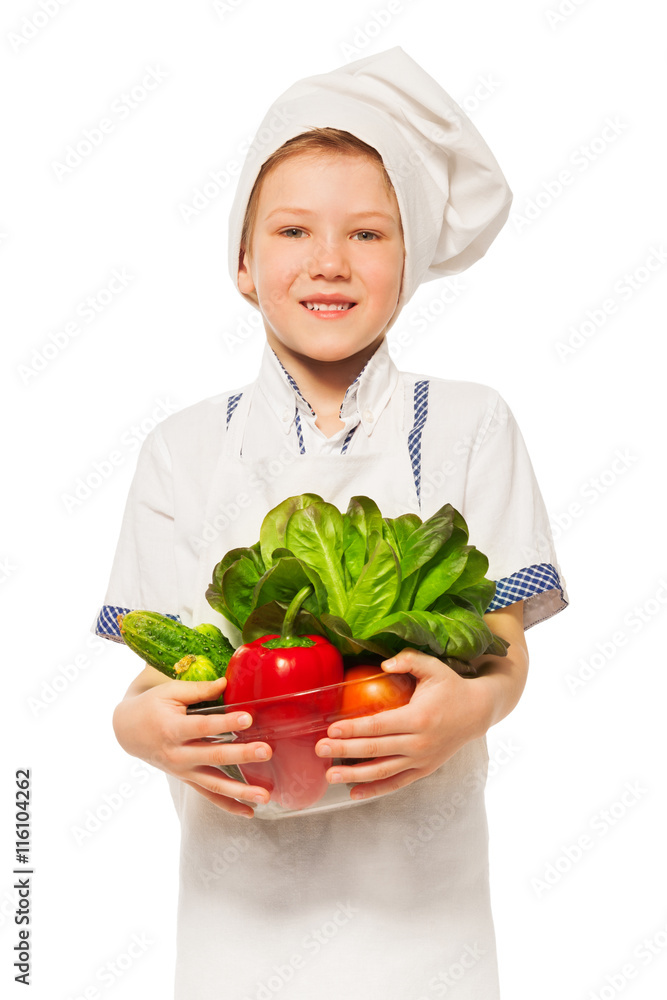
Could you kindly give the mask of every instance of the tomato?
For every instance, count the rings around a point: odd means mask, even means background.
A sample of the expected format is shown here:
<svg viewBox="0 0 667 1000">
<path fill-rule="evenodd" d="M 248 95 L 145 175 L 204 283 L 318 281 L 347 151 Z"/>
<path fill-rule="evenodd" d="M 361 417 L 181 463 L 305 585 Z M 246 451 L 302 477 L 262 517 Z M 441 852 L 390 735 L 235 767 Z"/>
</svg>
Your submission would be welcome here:
<svg viewBox="0 0 667 1000">
<path fill-rule="evenodd" d="M 355 681 L 359 683 L 344 685 L 340 713 L 341 718 L 350 718 L 370 715 L 402 706 L 408 703 L 416 685 L 416 679 L 410 674 L 395 674 L 387 673 L 379 666 L 360 664 L 347 669 L 344 676 L 344 682 Z M 362 678 L 367 678 L 366 683 L 362 682 Z"/>
</svg>

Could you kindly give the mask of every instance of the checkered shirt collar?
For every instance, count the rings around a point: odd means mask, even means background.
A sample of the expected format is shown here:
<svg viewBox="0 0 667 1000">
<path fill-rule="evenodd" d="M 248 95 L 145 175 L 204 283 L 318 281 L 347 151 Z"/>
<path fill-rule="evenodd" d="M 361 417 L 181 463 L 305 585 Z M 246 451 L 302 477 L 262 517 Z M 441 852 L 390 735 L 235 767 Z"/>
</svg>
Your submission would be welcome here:
<svg viewBox="0 0 667 1000">
<path fill-rule="evenodd" d="M 340 410 L 341 419 L 346 420 L 350 417 L 356 417 L 362 424 L 367 434 L 371 434 L 398 383 L 399 373 L 390 355 L 386 337 L 346 391 Z M 315 417 L 315 411 L 300 390 L 295 380 L 282 364 L 270 345 L 266 342 L 257 383 L 286 433 L 292 428 L 297 412 L 310 418 Z"/>
</svg>

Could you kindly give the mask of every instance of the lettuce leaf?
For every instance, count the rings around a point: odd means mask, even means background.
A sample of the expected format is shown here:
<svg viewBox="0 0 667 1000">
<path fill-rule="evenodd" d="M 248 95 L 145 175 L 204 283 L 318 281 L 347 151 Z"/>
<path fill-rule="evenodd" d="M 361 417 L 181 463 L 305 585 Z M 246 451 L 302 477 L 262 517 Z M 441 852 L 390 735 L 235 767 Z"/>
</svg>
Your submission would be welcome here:
<svg viewBox="0 0 667 1000">
<path fill-rule="evenodd" d="M 343 517 L 336 507 L 331 504 L 319 501 L 294 511 L 287 522 L 285 531 L 286 547 L 298 558 L 317 572 L 327 591 L 329 610 L 334 614 L 343 614 L 347 603 L 346 587 L 341 555 L 343 550 Z"/>
<path fill-rule="evenodd" d="M 384 540 L 380 538 L 369 559 L 365 564 L 352 588 L 348 593 L 344 616 L 354 635 L 363 635 L 368 626 L 388 612 L 393 606 L 400 590 L 401 577 L 399 560 L 393 548 Z"/>
<path fill-rule="evenodd" d="M 293 513 L 314 502 L 323 500 L 320 496 L 313 494 L 304 494 L 287 498 L 266 515 L 260 528 L 260 537 L 259 544 L 263 560 L 266 567 L 271 565 L 274 550 L 286 546 L 286 533 L 287 525 Z"/>
</svg>

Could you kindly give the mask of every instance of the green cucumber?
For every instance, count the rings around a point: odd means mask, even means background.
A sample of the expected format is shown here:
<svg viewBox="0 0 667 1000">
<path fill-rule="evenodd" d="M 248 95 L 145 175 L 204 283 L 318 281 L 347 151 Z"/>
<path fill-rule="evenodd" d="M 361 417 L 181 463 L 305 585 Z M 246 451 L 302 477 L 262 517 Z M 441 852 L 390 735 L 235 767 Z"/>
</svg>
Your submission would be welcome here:
<svg viewBox="0 0 667 1000">
<path fill-rule="evenodd" d="M 222 654 L 226 654 L 230 647 L 229 641 L 222 632 L 216 625 L 209 623 L 203 623 L 194 627 L 194 630 L 210 640 L 214 648 L 219 649 Z"/>
<path fill-rule="evenodd" d="M 223 676 L 234 649 L 220 630 L 215 625 L 203 625 L 193 629 L 156 612 L 137 610 L 118 617 L 121 636 L 127 645 L 145 661 L 171 678 L 178 678 L 179 674 L 174 668 L 187 654 L 207 658 L 215 672 L 215 677 Z"/>
</svg>

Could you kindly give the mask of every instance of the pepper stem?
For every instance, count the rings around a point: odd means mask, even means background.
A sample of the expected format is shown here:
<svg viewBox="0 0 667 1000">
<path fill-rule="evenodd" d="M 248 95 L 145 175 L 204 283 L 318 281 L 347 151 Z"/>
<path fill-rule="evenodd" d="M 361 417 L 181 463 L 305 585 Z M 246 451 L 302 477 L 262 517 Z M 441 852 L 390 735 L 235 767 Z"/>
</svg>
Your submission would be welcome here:
<svg viewBox="0 0 667 1000">
<path fill-rule="evenodd" d="M 313 586 L 309 583 L 299 591 L 294 597 L 288 607 L 286 612 L 281 631 L 281 639 L 295 638 L 294 633 L 294 623 L 303 603 L 306 598 L 313 590 Z"/>
</svg>

